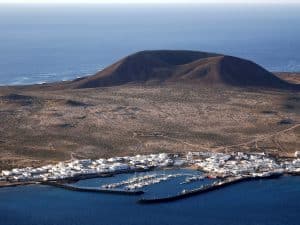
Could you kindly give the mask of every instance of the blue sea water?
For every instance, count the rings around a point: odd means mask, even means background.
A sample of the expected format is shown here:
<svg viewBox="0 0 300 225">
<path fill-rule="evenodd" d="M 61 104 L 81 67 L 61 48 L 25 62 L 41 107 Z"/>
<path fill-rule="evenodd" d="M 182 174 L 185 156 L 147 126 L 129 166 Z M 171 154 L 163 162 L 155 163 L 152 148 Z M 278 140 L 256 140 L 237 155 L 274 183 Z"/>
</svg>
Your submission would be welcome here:
<svg viewBox="0 0 300 225">
<path fill-rule="evenodd" d="M 189 49 L 223 53 L 251 59 L 272 71 L 300 71 L 300 5 L 261 5 L 195 5 L 191 6 L 185 5 L 130 5 L 115 6 L 109 5 L 89 6 L 85 5 L 69 6 L 7 5 L 0 5 L 0 84 L 26 84 L 71 79 L 88 74 L 92 74 L 120 58 L 139 50 L 152 49 Z"/>
<path fill-rule="evenodd" d="M 162 197 L 166 197 L 171 195 L 175 195 L 179 193 L 184 189 L 189 190 L 197 188 L 205 184 L 209 184 L 215 181 L 215 179 L 208 179 L 200 180 L 185 184 L 181 184 L 187 176 L 196 175 L 202 174 L 198 171 L 182 169 L 171 169 L 167 170 L 144 172 L 143 173 L 139 172 L 134 174 L 120 174 L 108 179 L 95 178 L 95 179 L 82 180 L 72 185 L 79 187 L 88 187 L 99 188 L 101 185 L 114 183 L 129 179 L 129 178 L 148 175 L 155 174 L 161 175 L 178 174 L 183 175 L 157 184 L 144 187 L 145 194 L 141 197 L 145 198 Z M 120 188 L 125 188 L 121 186 Z"/>
<path fill-rule="evenodd" d="M 0 189 L 0 225 L 7 225 L 90 225 L 169 225 L 282 225 L 298 225 L 300 220 L 299 216 L 300 206 L 300 177 L 284 177 L 273 180 L 262 180 L 240 183 L 215 191 L 174 202 L 150 205 L 143 205 L 136 203 L 140 196 L 127 196 L 93 193 L 74 192 L 62 189 L 46 186 L 28 186 Z M 168 192 L 179 186 L 176 180 L 162 183 L 146 190 L 152 195 Z M 126 174 L 113 178 L 105 178 L 80 181 L 77 185 L 82 186 L 96 186 L 104 182 L 109 182 L 130 176 Z M 177 169 L 167 173 L 178 173 Z"/>
<path fill-rule="evenodd" d="M 208 51 L 229 54 L 253 60 L 273 71 L 300 71 L 300 6 L 270 6 L 266 5 L 252 6 L 233 5 L 229 6 L 149 6 L 75 6 L 35 6 L 0 6 L 0 84 L 26 84 L 71 79 L 96 72 L 120 58 L 133 52 L 148 49 L 186 49 Z M 175 202 L 156 205 L 140 205 L 136 203 L 138 196 L 122 196 L 92 193 L 79 193 L 47 186 L 28 186 L 0 189 L 0 225 L 97 225 L 182 225 L 300 225 L 300 177 L 284 177 L 276 180 L 253 181 L 237 184 L 220 190 Z M 178 180 L 172 180 L 149 188 L 147 194 L 166 194 L 179 191 Z M 87 186 L 98 186 L 104 182 L 122 179 L 130 175 L 126 174 L 105 180 L 93 179 L 81 181 L 74 185 Z"/>
</svg>

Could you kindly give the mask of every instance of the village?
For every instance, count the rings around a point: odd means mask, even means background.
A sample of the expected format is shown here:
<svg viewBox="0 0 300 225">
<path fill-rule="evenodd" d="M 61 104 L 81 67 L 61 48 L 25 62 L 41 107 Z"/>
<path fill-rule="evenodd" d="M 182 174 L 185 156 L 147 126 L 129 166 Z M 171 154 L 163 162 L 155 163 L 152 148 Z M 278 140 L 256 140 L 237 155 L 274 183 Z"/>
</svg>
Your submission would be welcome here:
<svg viewBox="0 0 300 225">
<path fill-rule="evenodd" d="M 63 162 L 53 165 L 47 165 L 37 168 L 28 167 L 24 168 L 15 168 L 11 170 L 3 170 L 0 175 L 0 182 L 12 183 L 53 181 L 57 181 L 76 178 L 87 178 L 93 176 L 113 175 L 119 173 L 126 173 L 140 171 L 144 171 L 156 169 L 179 167 L 187 167 L 203 171 L 208 177 L 217 178 L 236 177 L 240 176 L 249 177 L 263 177 L 275 175 L 290 174 L 300 174 L 300 152 L 296 151 L 294 158 L 282 159 L 272 157 L 264 153 L 250 153 L 238 152 L 228 153 L 206 152 L 189 152 L 186 154 L 171 154 L 163 153 L 157 154 L 116 157 L 105 159 L 99 159 L 95 160 L 87 159 Z"/>
</svg>

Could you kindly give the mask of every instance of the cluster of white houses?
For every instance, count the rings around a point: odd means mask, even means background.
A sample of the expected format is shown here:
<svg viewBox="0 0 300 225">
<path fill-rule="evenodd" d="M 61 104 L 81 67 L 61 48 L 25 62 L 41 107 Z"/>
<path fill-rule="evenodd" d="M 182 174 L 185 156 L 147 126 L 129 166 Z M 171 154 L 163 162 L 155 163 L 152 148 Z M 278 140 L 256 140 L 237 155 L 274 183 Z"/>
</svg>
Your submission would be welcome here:
<svg viewBox="0 0 300 225">
<path fill-rule="evenodd" d="M 268 176 L 271 174 L 296 173 L 300 172 L 300 159 L 297 158 L 292 160 L 281 160 L 266 156 L 264 153 L 250 154 L 245 153 L 241 152 L 231 154 L 217 153 L 210 154 L 204 158 L 200 156 L 200 159 L 194 159 L 193 162 L 198 168 L 211 174 L 216 174 L 223 177 L 228 176 L 244 176 L 259 177 Z M 194 153 L 196 156 L 200 153 Z"/>
<path fill-rule="evenodd" d="M 176 166 L 193 166 L 210 174 L 216 174 L 222 176 L 238 176 L 242 175 L 253 176 L 262 176 L 268 173 L 300 173 L 300 156 L 299 152 L 295 152 L 295 158 L 287 160 L 277 160 L 262 153 L 244 153 L 240 152 L 232 153 L 196 152 L 190 152 L 183 156 L 163 153 L 157 154 L 117 157 L 106 159 L 91 160 L 91 159 L 68 161 L 70 162 L 63 162 L 53 165 L 48 165 L 37 168 L 28 167 L 24 168 L 17 168 L 10 170 L 3 170 L 0 175 L 0 181 L 47 181 L 64 179 L 87 175 L 93 175 L 110 174 L 143 170 Z"/>
<path fill-rule="evenodd" d="M 110 174 L 123 172 L 127 172 L 139 170 L 146 170 L 150 168 L 173 166 L 175 160 L 172 160 L 168 154 L 162 153 L 160 154 L 142 155 L 138 155 L 130 157 L 117 157 L 106 159 L 90 160 L 92 159 L 76 160 L 69 162 L 61 162 L 57 164 L 53 165 L 48 165 L 37 168 L 28 167 L 24 168 L 17 168 L 10 170 L 3 170 L 0 177 L 0 180 L 17 181 L 44 181 L 57 180 L 75 177 L 85 175 Z"/>
</svg>

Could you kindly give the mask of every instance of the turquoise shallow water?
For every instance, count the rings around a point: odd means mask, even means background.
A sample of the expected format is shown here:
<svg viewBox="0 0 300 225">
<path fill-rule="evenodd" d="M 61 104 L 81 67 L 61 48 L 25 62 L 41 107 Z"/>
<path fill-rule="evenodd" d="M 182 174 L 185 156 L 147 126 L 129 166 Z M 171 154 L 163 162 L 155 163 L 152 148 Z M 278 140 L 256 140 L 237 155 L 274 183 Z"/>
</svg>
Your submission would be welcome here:
<svg viewBox="0 0 300 225">
<path fill-rule="evenodd" d="M 213 225 L 298 225 L 300 220 L 300 177 L 283 177 L 279 179 L 251 181 L 230 186 L 223 189 L 175 202 L 152 205 L 142 205 L 135 203 L 141 196 L 126 196 L 92 193 L 84 193 L 74 192 L 47 186 L 28 186 L 12 188 L 0 188 L 0 225 L 51 225 L 55 224 L 74 225 L 96 224 L 107 225 L 138 225 L 142 224 L 149 225 L 159 224 L 166 225 L 175 225 L 179 224 L 194 225 L 198 224 Z M 178 188 L 178 180 L 159 184 L 154 188 L 148 187 L 149 195 L 167 192 Z M 104 180 L 96 179 L 81 181 L 76 185 L 85 186 L 96 186 L 102 182 L 111 181 L 109 177 Z"/>
<path fill-rule="evenodd" d="M 136 51 L 152 49 L 186 49 L 216 52 L 233 55 L 250 59 L 273 71 L 300 71 L 300 6 L 290 5 L 233 5 L 229 6 L 219 5 L 182 6 L 170 5 L 153 6 L 149 5 L 139 6 L 134 5 L 126 6 L 66 6 L 0 6 L 0 84 L 27 84 L 31 83 L 70 79 L 87 74 L 91 74 L 121 58 Z"/>
</svg>

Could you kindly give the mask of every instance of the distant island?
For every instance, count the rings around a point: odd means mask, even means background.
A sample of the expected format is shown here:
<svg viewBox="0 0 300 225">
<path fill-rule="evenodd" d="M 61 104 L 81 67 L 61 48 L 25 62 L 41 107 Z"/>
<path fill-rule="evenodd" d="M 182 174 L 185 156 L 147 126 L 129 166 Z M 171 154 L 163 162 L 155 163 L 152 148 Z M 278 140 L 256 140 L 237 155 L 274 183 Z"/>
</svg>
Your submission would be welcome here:
<svg viewBox="0 0 300 225">
<path fill-rule="evenodd" d="M 190 151 L 237 152 L 266 152 L 275 156 L 290 157 L 300 148 L 300 85 L 296 75 L 287 73 L 272 73 L 251 61 L 235 57 L 212 53 L 189 51 L 156 50 L 135 53 L 124 58 L 94 75 L 69 81 L 27 86 L 8 86 L 0 88 L 0 121 L 2 125 L 0 129 L 0 170 L 18 167 L 39 166 L 66 160 L 82 159 L 167 152 L 168 153 L 185 153 Z"/>
</svg>

